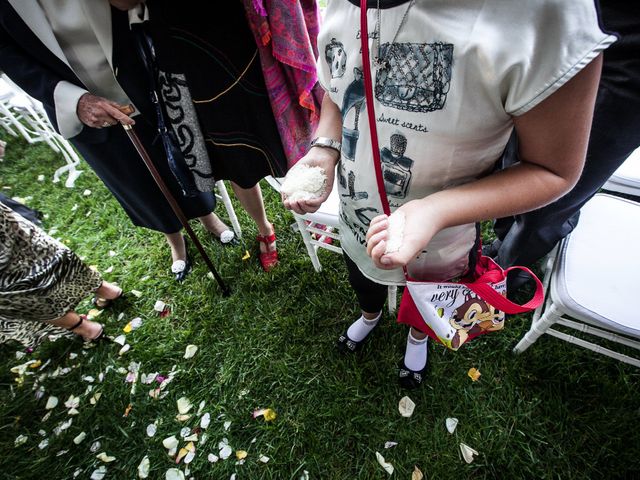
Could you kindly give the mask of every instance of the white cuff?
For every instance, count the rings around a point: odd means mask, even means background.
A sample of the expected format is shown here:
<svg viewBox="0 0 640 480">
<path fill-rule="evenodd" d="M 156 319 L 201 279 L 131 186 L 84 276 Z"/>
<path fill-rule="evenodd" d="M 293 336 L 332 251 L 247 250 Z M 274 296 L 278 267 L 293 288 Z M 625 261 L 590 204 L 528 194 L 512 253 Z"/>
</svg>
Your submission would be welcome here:
<svg viewBox="0 0 640 480">
<path fill-rule="evenodd" d="M 66 139 L 71 138 L 79 134 L 83 128 L 83 124 L 80 120 L 77 114 L 77 107 L 80 97 L 86 93 L 90 92 L 69 82 L 62 80 L 56 86 L 54 92 L 54 98 L 56 117 L 59 132 Z"/>
</svg>

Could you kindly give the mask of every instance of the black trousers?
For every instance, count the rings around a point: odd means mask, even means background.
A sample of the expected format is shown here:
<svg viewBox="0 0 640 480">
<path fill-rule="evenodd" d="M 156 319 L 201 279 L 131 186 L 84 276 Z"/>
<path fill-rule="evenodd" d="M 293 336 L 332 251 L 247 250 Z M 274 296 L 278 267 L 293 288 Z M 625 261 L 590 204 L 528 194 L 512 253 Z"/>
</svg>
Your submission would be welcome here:
<svg viewBox="0 0 640 480">
<path fill-rule="evenodd" d="M 493 252 L 497 252 L 496 261 L 504 268 L 514 265 L 530 266 L 549 252 L 557 243 L 574 229 L 578 222 L 580 209 L 602 186 L 612 174 L 640 144 L 640 8 L 633 2 L 618 2 L 611 0 L 601 0 L 601 14 L 605 29 L 619 33 L 620 39 L 603 53 L 603 69 L 595 106 L 594 115 L 585 166 L 580 179 L 572 191 L 552 204 L 531 212 L 497 220 L 493 226 L 498 239 L 493 246 Z M 512 138 L 503 157 L 503 168 L 518 161 L 517 138 Z"/>
<path fill-rule="evenodd" d="M 375 282 L 365 277 L 354 262 L 344 253 L 344 259 L 347 267 L 349 282 L 355 293 L 362 311 L 369 313 L 374 313 L 379 312 L 383 309 L 387 294 L 387 286 Z"/>
</svg>

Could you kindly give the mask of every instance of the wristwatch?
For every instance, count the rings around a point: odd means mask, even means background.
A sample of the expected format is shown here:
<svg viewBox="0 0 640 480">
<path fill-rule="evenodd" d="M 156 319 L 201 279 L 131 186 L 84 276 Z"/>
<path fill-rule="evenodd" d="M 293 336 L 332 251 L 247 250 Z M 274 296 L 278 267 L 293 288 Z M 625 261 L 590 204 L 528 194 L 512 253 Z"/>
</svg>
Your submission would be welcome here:
<svg viewBox="0 0 640 480">
<path fill-rule="evenodd" d="M 341 142 L 335 140 L 327 137 L 315 137 L 310 144 L 310 148 L 315 147 L 319 147 L 326 148 L 334 150 L 340 154 L 341 154 Z"/>
</svg>

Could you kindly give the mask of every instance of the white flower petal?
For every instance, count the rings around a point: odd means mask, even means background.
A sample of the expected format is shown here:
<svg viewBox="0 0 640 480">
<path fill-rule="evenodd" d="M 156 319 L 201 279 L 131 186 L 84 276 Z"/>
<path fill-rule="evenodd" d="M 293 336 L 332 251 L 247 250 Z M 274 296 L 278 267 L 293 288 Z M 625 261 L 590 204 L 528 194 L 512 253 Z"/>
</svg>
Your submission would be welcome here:
<svg viewBox="0 0 640 480">
<path fill-rule="evenodd" d="M 219 455 L 221 459 L 225 460 L 230 457 L 231 453 L 232 455 L 232 450 L 230 446 L 228 445 L 224 445 L 224 446 L 220 448 Z"/>
<path fill-rule="evenodd" d="M 22 445 L 27 442 L 28 438 L 28 437 L 24 435 L 20 435 L 14 439 L 14 446 L 17 446 L 15 447 Z"/>
<path fill-rule="evenodd" d="M 154 423 L 152 424 L 147 425 L 146 429 L 146 433 L 148 437 L 152 437 L 156 434 L 157 430 L 157 425 Z"/>
<path fill-rule="evenodd" d="M 91 453 L 95 453 L 97 451 L 101 448 L 101 443 L 98 441 L 96 441 L 91 445 L 90 450 Z"/>
<path fill-rule="evenodd" d="M 393 465 L 387 462 L 386 461 L 384 457 L 378 452 L 376 452 L 376 458 L 381 467 L 390 475 L 394 473 L 394 469 Z"/>
<path fill-rule="evenodd" d="M 390 441 L 386 441 L 384 447 L 386 449 L 392 448 L 398 445 L 398 443 L 396 442 Z"/>
<path fill-rule="evenodd" d="M 188 359 L 193 357 L 196 353 L 198 349 L 199 348 L 195 345 L 188 345 L 185 350 L 184 359 Z"/>
<path fill-rule="evenodd" d="M 223 425 L 225 431 L 228 431 L 232 423 L 231 421 L 225 421 Z"/>
<path fill-rule="evenodd" d="M 162 441 L 164 447 L 169 450 L 177 448 L 179 442 L 175 436 L 171 436 L 166 438 Z"/>
<path fill-rule="evenodd" d="M 209 413 L 205 413 L 202 417 L 200 421 L 200 427 L 203 429 L 207 429 L 210 423 L 210 415 Z"/>
<path fill-rule="evenodd" d="M 116 460 L 116 457 L 112 456 L 110 456 L 105 452 L 101 452 L 100 454 L 96 455 L 96 458 L 106 463 L 108 463 L 112 462 Z"/>
<path fill-rule="evenodd" d="M 400 400 L 399 405 L 399 410 L 400 414 L 404 417 L 411 417 L 414 411 L 416 405 L 407 395 Z"/>
<path fill-rule="evenodd" d="M 47 401 L 46 406 L 45 404 L 45 409 L 50 410 L 54 408 L 58 405 L 59 401 L 57 397 L 54 396 L 50 396 Z"/>
<path fill-rule="evenodd" d="M 107 470 L 106 466 L 101 466 L 92 472 L 90 479 L 91 480 L 103 480 L 106 474 Z"/>
<path fill-rule="evenodd" d="M 446 418 L 445 422 L 446 428 L 450 434 L 453 434 L 459 422 L 457 418 L 453 418 L 449 417 L 451 418 Z"/>
<path fill-rule="evenodd" d="M 86 431 L 85 433 L 84 431 L 79 434 L 73 439 L 73 443 L 77 445 L 81 443 L 86 437 Z"/>
<path fill-rule="evenodd" d="M 180 470 L 176 468 L 171 468 L 166 471 L 165 478 L 167 480 L 185 480 L 185 476 L 183 472 Z"/>
<path fill-rule="evenodd" d="M 144 479 L 148 478 L 149 474 L 150 466 L 150 462 L 148 456 L 145 456 L 141 461 L 137 468 L 138 472 L 138 476 L 140 479 Z"/>
<path fill-rule="evenodd" d="M 220 458 L 216 455 L 212 453 L 210 453 L 207 458 L 208 461 L 212 463 L 216 463 L 219 459 Z"/>
<path fill-rule="evenodd" d="M 460 449 L 463 457 L 466 463 L 471 464 L 474 460 L 474 456 L 478 455 L 478 452 L 464 443 L 460 443 Z"/>
<path fill-rule="evenodd" d="M 193 406 L 188 398 L 184 397 L 181 397 L 181 398 L 177 400 L 177 407 L 180 414 L 185 414 L 189 412 Z"/>
<path fill-rule="evenodd" d="M 259 462 L 264 463 L 268 463 L 270 460 L 269 456 L 261 455 L 258 460 Z"/>
</svg>

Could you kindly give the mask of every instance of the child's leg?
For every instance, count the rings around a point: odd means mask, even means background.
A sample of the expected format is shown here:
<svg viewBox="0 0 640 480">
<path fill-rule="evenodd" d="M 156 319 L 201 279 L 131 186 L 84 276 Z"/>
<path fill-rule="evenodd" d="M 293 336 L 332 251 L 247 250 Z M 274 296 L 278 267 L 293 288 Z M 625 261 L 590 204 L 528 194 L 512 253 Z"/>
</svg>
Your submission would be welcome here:
<svg viewBox="0 0 640 480">
<path fill-rule="evenodd" d="M 414 328 L 410 328 L 407 340 L 407 343 L 404 360 L 405 366 L 409 369 L 415 371 L 420 371 L 425 368 L 427 361 L 427 343 L 428 339 L 427 335 Z"/>
<path fill-rule="evenodd" d="M 387 293 L 387 287 L 372 281 L 365 277 L 360 271 L 356 265 L 348 256 L 344 255 L 345 262 L 348 270 L 349 277 L 349 281 L 356 294 L 363 315 L 350 326 L 345 335 L 341 336 L 341 339 L 345 337 L 349 341 L 357 343 L 362 342 L 377 324 L 381 316 L 381 312 L 385 302 Z"/>
</svg>

